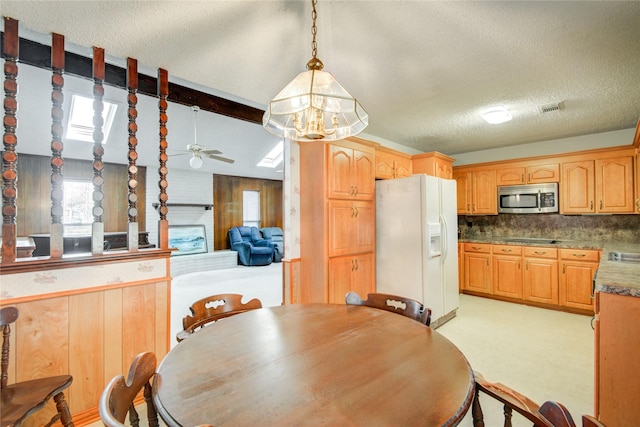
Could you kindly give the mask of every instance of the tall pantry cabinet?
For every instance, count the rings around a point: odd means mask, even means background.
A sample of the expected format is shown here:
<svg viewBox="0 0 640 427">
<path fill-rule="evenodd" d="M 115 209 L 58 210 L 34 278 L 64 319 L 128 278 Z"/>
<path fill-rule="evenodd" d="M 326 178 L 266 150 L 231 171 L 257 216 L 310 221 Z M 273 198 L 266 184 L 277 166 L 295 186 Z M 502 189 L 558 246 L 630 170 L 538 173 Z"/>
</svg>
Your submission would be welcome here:
<svg viewBox="0 0 640 427">
<path fill-rule="evenodd" d="M 364 297 L 375 290 L 375 146 L 357 138 L 350 138 L 329 143 L 314 142 L 300 143 L 300 200 L 301 246 L 300 287 L 292 298 L 292 303 L 343 303 L 346 292 L 354 290 Z"/>
</svg>

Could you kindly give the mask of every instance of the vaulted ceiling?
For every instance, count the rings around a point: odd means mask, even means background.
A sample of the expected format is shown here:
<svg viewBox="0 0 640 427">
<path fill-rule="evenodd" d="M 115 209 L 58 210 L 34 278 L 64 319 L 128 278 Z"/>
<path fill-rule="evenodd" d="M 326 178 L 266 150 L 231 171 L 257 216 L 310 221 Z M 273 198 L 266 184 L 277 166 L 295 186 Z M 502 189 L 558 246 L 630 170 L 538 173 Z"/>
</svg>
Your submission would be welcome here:
<svg viewBox="0 0 640 427">
<path fill-rule="evenodd" d="M 357 98 L 369 114 L 370 123 L 363 136 L 403 145 L 408 152 L 439 151 L 447 155 L 636 127 L 640 111 L 640 1 L 326 1 L 318 1 L 318 56 L 328 70 Z M 104 47 L 108 61 L 123 64 L 126 57 L 137 58 L 143 72 L 165 67 L 173 80 L 262 109 L 304 67 L 311 54 L 311 5 L 309 1 L 3 1 L 0 7 L 1 14 L 20 20 L 21 34 L 64 34 L 69 47 L 91 56 L 90 46 Z M 198 122 L 211 127 L 211 134 L 197 131 L 204 138 L 203 145 L 219 149 L 229 156 L 266 155 L 252 144 L 272 147 L 277 141 L 253 124 L 250 139 L 234 139 L 241 131 L 221 131 L 227 123 L 209 115 Z M 478 115 L 483 109 L 500 104 L 510 109 L 514 120 L 500 125 L 488 125 Z M 185 130 L 169 132 L 191 143 L 191 111 L 187 107 L 177 115 L 184 122 Z M 540 107 L 562 103 L 561 110 L 544 114 Z M 225 134 L 224 140 L 213 136 L 217 133 Z"/>
</svg>

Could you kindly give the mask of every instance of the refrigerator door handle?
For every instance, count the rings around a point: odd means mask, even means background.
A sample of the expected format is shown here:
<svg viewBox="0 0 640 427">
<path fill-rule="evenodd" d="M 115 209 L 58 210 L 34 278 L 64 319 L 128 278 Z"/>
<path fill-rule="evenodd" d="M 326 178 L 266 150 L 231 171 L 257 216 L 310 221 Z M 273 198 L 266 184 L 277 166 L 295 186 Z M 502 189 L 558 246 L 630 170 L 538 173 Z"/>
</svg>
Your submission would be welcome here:
<svg viewBox="0 0 640 427">
<path fill-rule="evenodd" d="M 443 260 L 447 257 L 448 251 L 447 241 L 448 235 L 448 225 L 446 219 L 444 215 L 440 214 L 440 219 L 442 226 L 441 231 L 442 235 L 441 242 L 441 249 L 442 255 L 441 259 Z"/>
</svg>

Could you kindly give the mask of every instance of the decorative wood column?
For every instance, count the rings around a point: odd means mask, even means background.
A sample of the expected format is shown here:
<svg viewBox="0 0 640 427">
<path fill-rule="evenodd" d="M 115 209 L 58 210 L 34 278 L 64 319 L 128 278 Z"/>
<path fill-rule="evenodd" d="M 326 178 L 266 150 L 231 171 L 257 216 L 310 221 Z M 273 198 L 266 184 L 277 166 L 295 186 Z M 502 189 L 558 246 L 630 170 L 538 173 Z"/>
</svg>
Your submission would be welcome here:
<svg viewBox="0 0 640 427">
<path fill-rule="evenodd" d="M 52 137 L 51 144 L 51 204 L 50 253 L 50 258 L 61 258 L 63 254 L 63 219 L 64 211 L 63 206 L 64 188 L 63 167 L 64 161 L 62 156 L 63 146 L 62 138 L 63 130 L 62 122 L 64 113 L 63 108 L 64 95 L 62 91 L 64 84 L 63 74 L 65 65 L 64 36 L 53 33 L 52 38 L 51 63 L 52 71 L 52 106 L 51 115 L 52 119 L 51 132 Z"/>
<path fill-rule="evenodd" d="M 102 115 L 104 107 L 103 101 L 104 91 L 103 83 L 105 78 L 104 48 L 93 47 L 93 74 L 94 84 L 93 89 L 94 101 L 93 105 L 94 109 L 93 123 L 94 127 L 93 137 L 94 141 L 93 150 L 93 183 L 94 187 L 93 198 L 94 203 L 93 210 L 92 237 L 92 254 L 104 254 L 104 228 L 103 217 L 104 211 L 103 204 L 104 196 L 103 189 L 104 179 L 102 175 L 104 168 L 104 164 L 102 158 L 104 151 L 102 143 L 104 136 L 103 129 L 104 121 Z"/>
<path fill-rule="evenodd" d="M 167 203 L 168 198 L 167 191 L 168 182 L 167 181 L 167 174 L 168 170 L 166 164 L 168 157 L 166 151 L 168 145 L 166 137 L 168 132 L 166 126 L 168 118 L 166 112 L 168 104 L 167 102 L 168 94 L 168 72 L 160 68 L 158 72 L 159 119 L 159 183 L 158 183 L 160 191 L 159 196 L 159 204 L 158 211 L 160 216 L 158 226 L 158 243 L 160 249 L 168 249 L 168 222 L 166 218 L 168 212 Z"/>
<path fill-rule="evenodd" d="M 5 60 L 4 67 L 5 76 L 4 87 L 5 96 L 4 101 L 4 129 L 3 140 L 4 152 L 2 157 L 3 167 L 2 214 L 3 218 L 2 231 L 2 262 L 7 263 L 15 262 L 16 256 L 16 239 L 17 230 L 16 223 L 17 207 L 16 203 L 17 191 L 17 162 L 18 156 L 16 151 L 17 139 L 16 134 L 17 120 L 16 116 L 17 108 L 17 101 L 16 97 L 18 87 L 17 82 L 18 68 L 17 64 L 19 51 L 18 42 L 18 21 L 10 18 L 4 17 L 4 40 L 2 53 Z"/>
<path fill-rule="evenodd" d="M 129 132 L 128 144 L 128 206 L 127 250 L 131 251 L 138 251 L 139 237 L 138 239 L 139 226 L 137 218 L 138 213 L 137 204 L 138 200 L 137 191 L 138 182 L 137 175 L 138 171 L 137 164 L 138 155 L 136 150 L 138 142 L 136 135 L 137 131 L 137 108 L 138 72 L 137 60 L 132 58 L 127 58 L 127 68 L 128 110 L 128 134 Z"/>
</svg>

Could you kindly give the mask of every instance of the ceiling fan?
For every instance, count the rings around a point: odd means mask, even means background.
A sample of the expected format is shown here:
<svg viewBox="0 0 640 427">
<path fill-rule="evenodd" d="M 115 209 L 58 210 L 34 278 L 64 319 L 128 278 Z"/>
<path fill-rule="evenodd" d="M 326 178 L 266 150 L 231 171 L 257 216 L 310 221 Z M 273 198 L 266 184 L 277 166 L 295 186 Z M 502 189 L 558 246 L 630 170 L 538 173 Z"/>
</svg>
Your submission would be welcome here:
<svg viewBox="0 0 640 427">
<path fill-rule="evenodd" d="M 203 165 L 202 156 L 232 164 L 235 160 L 224 157 L 218 155 L 223 153 L 217 149 L 209 150 L 204 146 L 197 143 L 197 112 L 201 109 L 197 106 L 192 106 L 192 110 L 194 111 L 194 143 L 186 146 L 187 152 L 173 155 L 174 156 L 182 155 L 191 153 L 192 157 L 189 162 L 191 168 L 198 169 Z"/>
</svg>

